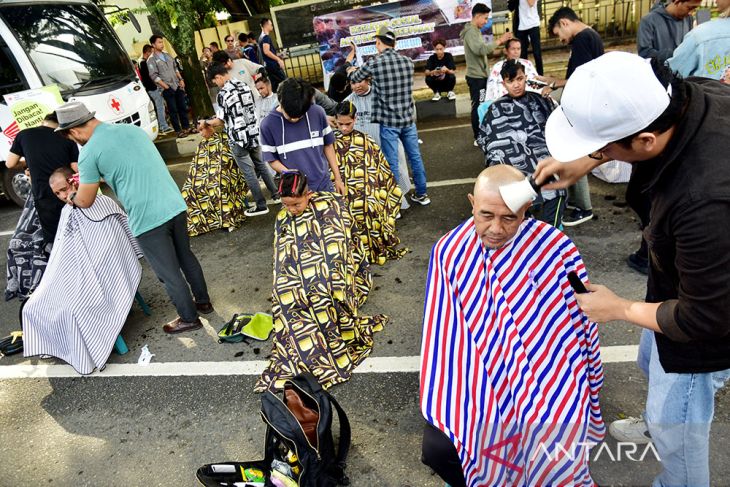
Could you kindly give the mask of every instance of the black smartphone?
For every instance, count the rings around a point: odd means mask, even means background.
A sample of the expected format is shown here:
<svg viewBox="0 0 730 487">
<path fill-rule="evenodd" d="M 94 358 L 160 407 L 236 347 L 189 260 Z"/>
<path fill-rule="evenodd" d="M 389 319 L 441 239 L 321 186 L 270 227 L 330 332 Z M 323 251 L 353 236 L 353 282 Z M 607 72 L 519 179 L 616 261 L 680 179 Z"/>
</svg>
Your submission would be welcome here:
<svg viewBox="0 0 730 487">
<path fill-rule="evenodd" d="M 567 276 L 570 284 L 574 291 L 579 294 L 588 293 L 588 291 L 583 283 L 580 279 L 575 272 L 569 272 Z"/>
</svg>

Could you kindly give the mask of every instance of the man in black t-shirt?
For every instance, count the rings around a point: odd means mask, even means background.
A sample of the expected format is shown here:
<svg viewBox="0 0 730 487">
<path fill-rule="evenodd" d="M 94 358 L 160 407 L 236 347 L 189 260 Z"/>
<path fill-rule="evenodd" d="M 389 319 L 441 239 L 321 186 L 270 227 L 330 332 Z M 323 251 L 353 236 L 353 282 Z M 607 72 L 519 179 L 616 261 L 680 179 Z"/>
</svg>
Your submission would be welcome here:
<svg viewBox="0 0 730 487">
<path fill-rule="evenodd" d="M 573 10 L 567 7 L 562 7 L 555 11 L 548 23 L 548 32 L 558 37 L 563 44 L 569 44 L 571 48 L 571 53 L 568 63 L 565 80 L 541 77 L 550 84 L 543 89 L 542 96 L 548 96 L 553 90 L 564 87 L 568 79 L 578 67 L 603 55 L 604 51 L 603 43 L 598 33 L 582 21 Z M 568 204 L 573 207 L 572 211 L 562 219 L 565 227 L 578 225 L 592 219 L 593 215 L 588 180 L 584 175 L 568 192 Z"/>
<path fill-rule="evenodd" d="M 261 54 L 268 76 L 272 83 L 272 87 L 275 93 L 278 86 L 287 76 L 285 72 L 285 65 L 283 59 L 278 56 L 276 47 L 275 47 L 270 35 L 273 30 L 273 24 L 271 20 L 266 18 L 261 21 L 262 31 L 258 39 L 258 43 L 261 50 Z"/>
<path fill-rule="evenodd" d="M 21 158 L 25 158 L 25 164 L 30 172 L 32 194 L 46 243 L 50 243 L 54 241 L 63 204 L 54 194 L 49 185 L 49 176 L 57 169 L 61 167 L 71 167 L 76 168 L 79 153 L 77 145 L 71 141 L 54 132 L 59 123 L 54 112 L 46 116 L 41 126 L 29 128 L 19 132 L 12 145 L 6 161 L 6 166 L 10 169 L 22 166 Z"/>
<path fill-rule="evenodd" d="M 455 100 L 456 96 L 453 90 L 456 82 L 455 71 L 456 68 L 452 54 L 445 51 L 445 40 L 438 39 L 433 42 L 434 52 L 427 61 L 425 73 L 426 77 L 425 79 L 427 86 L 435 93 L 431 101 L 440 101 L 442 92 L 448 92 L 447 97 L 451 100 Z"/>
<path fill-rule="evenodd" d="M 543 90 L 543 95 L 547 96 L 554 90 L 564 86 L 576 68 L 604 54 L 604 46 L 599 34 L 589 26 L 583 22 L 570 7 L 562 7 L 556 11 L 549 20 L 548 31 L 560 39 L 561 43 L 570 45 L 571 51 L 566 72 L 566 77 L 562 80 L 548 78 L 550 85 Z"/>
</svg>

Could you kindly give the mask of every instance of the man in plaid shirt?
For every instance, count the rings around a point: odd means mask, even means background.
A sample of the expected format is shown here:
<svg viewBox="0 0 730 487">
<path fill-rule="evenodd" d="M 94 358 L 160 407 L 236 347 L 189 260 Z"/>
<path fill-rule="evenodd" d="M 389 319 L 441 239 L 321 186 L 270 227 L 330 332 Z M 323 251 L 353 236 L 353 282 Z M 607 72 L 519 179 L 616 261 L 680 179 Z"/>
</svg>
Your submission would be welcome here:
<svg viewBox="0 0 730 487">
<path fill-rule="evenodd" d="M 408 174 L 398 175 L 398 139 L 402 142 L 413 174 L 416 190 L 412 200 L 422 205 L 431 204 L 426 191 L 426 175 L 418 143 L 418 136 L 414 116 L 414 106 L 412 94 L 414 67 L 410 59 L 397 53 L 395 49 L 396 37 L 394 33 L 383 25 L 377 32 L 375 38 L 378 55 L 368 60 L 361 68 L 348 68 L 350 82 L 359 82 L 372 77 L 374 99 L 372 121 L 380 124 L 381 149 L 397 181 L 400 177 L 408 178 Z"/>
<path fill-rule="evenodd" d="M 202 122 L 214 126 L 225 125 L 232 153 L 246 180 L 248 186 L 256 203 L 256 208 L 252 208 L 245 211 L 246 216 L 254 216 L 269 213 L 265 198 L 260 187 L 258 177 L 262 178 L 273 199 L 278 200 L 279 196 L 272 176 L 262 158 L 261 149 L 259 145 L 259 125 L 255 112 L 254 98 L 251 89 L 243 82 L 232 77 L 227 67 L 223 64 L 218 63 L 211 66 L 208 73 L 210 80 L 220 88 L 217 98 L 218 110 L 216 117 Z"/>
</svg>

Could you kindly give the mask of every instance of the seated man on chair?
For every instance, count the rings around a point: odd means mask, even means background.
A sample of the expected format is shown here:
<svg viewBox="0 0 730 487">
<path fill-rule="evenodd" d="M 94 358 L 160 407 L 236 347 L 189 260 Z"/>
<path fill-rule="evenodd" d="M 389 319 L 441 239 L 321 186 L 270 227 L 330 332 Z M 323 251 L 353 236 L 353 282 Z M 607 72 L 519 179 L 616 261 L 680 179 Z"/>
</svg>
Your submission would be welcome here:
<svg viewBox="0 0 730 487">
<path fill-rule="evenodd" d="M 605 431 L 597 396 L 603 382 L 597 328 L 580 309 L 566 275 L 573 271 L 584 281 L 587 274 L 578 250 L 564 234 L 544 222 L 524 217 L 530 202 L 513 212 L 506 204 L 500 191 L 511 191 L 504 186 L 525 180 L 523 173 L 507 164 L 486 168 L 478 178 L 470 198 L 473 216 L 443 237 L 433 247 L 427 281 L 421 359 L 420 392 L 421 411 L 428 423 L 423 437 L 423 461 L 453 487 L 520 485 L 593 485 L 588 466 L 586 447 L 600 442 Z M 571 455 L 553 454 L 557 451 L 570 451 Z"/>
<path fill-rule="evenodd" d="M 49 183 L 55 195 L 68 204 L 63 208 L 52 253 L 42 281 L 30 297 L 22 311 L 24 342 L 24 356 L 49 355 L 59 358 L 73 366 L 80 374 L 89 374 L 96 368 L 103 369 L 128 315 L 141 279 L 141 267 L 138 260 L 142 255 L 128 225 L 126 213 L 111 199 L 99 194 L 90 208 L 79 208 L 72 205 L 73 194 L 78 188 L 78 181 L 70 168 L 62 167 L 50 174 Z"/>
</svg>

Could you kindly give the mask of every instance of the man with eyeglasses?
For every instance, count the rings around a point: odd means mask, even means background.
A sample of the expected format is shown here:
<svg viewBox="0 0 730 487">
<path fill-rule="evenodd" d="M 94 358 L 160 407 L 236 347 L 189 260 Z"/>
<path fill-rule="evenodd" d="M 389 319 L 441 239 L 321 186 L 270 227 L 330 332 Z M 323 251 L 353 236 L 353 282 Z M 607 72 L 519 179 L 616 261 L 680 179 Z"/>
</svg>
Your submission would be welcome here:
<svg viewBox="0 0 730 487">
<path fill-rule="evenodd" d="M 229 56 L 233 60 L 242 58 L 241 52 L 239 48 L 235 45 L 235 41 L 233 36 L 230 34 L 224 38 L 226 45 L 225 51 Z"/>
<path fill-rule="evenodd" d="M 560 176 L 559 182 L 545 186 L 549 189 L 563 188 L 607 160 L 622 160 L 635 164 L 627 194 L 646 192 L 651 202 L 650 222 L 644 233 L 650 250 L 646 303 L 621 298 L 604 286 L 588 285 L 589 293 L 577 296 L 580 306 L 593 322 L 625 320 L 644 329 L 637 362 L 648 375 L 649 384 L 644 419 L 620 420 L 611 425 L 610 433 L 620 441 L 646 443 L 652 440 L 664 468 L 654 482 L 654 486 L 675 485 L 709 486 L 709 433 L 714 413 L 714 396 L 730 376 L 730 236 L 726 224 L 730 209 L 730 170 L 723 160 L 730 151 L 730 89 L 718 81 L 698 78 L 684 81 L 659 62 L 649 63 L 636 55 L 613 51 L 578 68 L 565 87 L 561 107 L 550 116 L 546 128 L 547 145 L 554 159 L 541 161 L 534 177 L 539 184 L 552 174 Z"/>
</svg>

